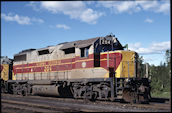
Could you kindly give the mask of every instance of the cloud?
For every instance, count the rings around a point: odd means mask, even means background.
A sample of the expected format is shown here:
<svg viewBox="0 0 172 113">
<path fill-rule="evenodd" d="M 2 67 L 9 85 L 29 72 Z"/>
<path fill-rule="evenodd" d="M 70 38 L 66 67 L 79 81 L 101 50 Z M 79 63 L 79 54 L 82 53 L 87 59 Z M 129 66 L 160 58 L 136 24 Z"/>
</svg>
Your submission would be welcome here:
<svg viewBox="0 0 172 113">
<path fill-rule="evenodd" d="M 169 11 L 170 9 L 170 5 L 167 1 L 166 3 L 162 4 L 158 10 L 156 11 L 159 12 L 166 13 L 166 15 Z"/>
<path fill-rule="evenodd" d="M 44 23 L 44 20 L 37 18 L 33 18 L 35 17 L 31 18 L 32 23 L 33 22 L 40 23 Z"/>
<path fill-rule="evenodd" d="M 25 25 L 29 25 L 35 23 L 44 23 L 44 20 L 38 18 L 32 17 L 34 18 L 30 18 L 27 16 L 21 16 L 17 14 L 11 14 L 13 13 L 6 14 L 2 13 L 1 16 L 1 18 L 5 20 L 6 21 L 13 21 L 19 23 L 17 24 Z"/>
<path fill-rule="evenodd" d="M 85 9 L 87 10 L 83 11 L 79 18 L 84 22 L 91 23 L 92 24 L 96 24 L 97 21 L 96 21 L 99 17 L 103 15 L 102 13 L 98 13 L 89 8 L 90 9 Z"/>
<path fill-rule="evenodd" d="M 146 21 L 144 22 L 149 23 L 153 23 L 153 20 L 149 18 L 148 18 L 144 20 Z"/>
<path fill-rule="evenodd" d="M 99 1 L 97 6 L 99 7 L 102 6 L 106 8 L 109 8 L 110 9 L 117 14 L 120 13 L 125 13 L 123 12 L 132 13 L 142 11 L 152 11 L 156 13 L 162 13 L 166 14 L 169 13 L 170 9 L 170 4 L 169 0 L 165 1 L 159 1 L 155 0 L 151 1 L 145 1 L 147 0 L 143 1 L 136 0 L 134 1 Z"/>
<path fill-rule="evenodd" d="M 70 29 L 70 27 L 64 24 L 58 24 L 57 23 L 56 28 L 62 28 L 66 30 Z"/>
<path fill-rule="evenodd" d="M 39 6 L 39 2 L 36 2 L 32 1 L 27 4 L 26 5 L 26 6 L 31 7 L 34 9 L 32 10 L 39 11 L 41 10 Z"/>
<path fill-rule="evenodd" d="M 155 42 L 151 44 L 148 48 L 145 48 L 141 47 L 141 43 L 138 42 L 133 44 L 129 44 L 129 50 L 132 50 L 138 52 L 140 54 L 161 54 L 167 50 L 168 49 L 170 49 L 170 44 L 171 46 L 170 41 L 167 41 L 163 42 L 155 43 Z"/>
<path fill-rule="evenodd" d="M 6 21 L 16 21 L 18 24 L 27 25 L 32 23 L 29 21 L 31 21 L 29 17 L 20 16 L 16 14 L 16 15 L 9 14 L 7 15 L 3 13 L 1 14 L 1 18 L 5 20 Z"/>
<path fill-rule="evenodd" d="M 150 58 L 145 58 L 144 56 L 144 62 L 151 62 L 155 60 L 158 60 L 154 58 L 152 58 L 148 57 Z"/>
<path fill-rule="evenodd" d="M 63 14 L 68 16 L 72 19 L 76 19 L 81 21 L 84 22 L 91 24 L 96 24 L 98 19 L 102 16 L 104 15 L 104 13 L 95 11 L 93 9 L 89 8 L 87 8 L 86 3 L 85 3 L 81 1 L 74 1 L 76 2 L 70 1 L 43 1 L 39 3 L 41 4 L 40 5 L 39 7 L 41 8 L 35 8 L 38 7 L 36 3 L 35 5 L 34 2 L 31 2 L 30 5 L 31 6 L 35 9 L 41 9 L 46 10 L 54 14 Z M 91 4 L 87 2 L 87 6 L 89 4 Z"/>
</svg>

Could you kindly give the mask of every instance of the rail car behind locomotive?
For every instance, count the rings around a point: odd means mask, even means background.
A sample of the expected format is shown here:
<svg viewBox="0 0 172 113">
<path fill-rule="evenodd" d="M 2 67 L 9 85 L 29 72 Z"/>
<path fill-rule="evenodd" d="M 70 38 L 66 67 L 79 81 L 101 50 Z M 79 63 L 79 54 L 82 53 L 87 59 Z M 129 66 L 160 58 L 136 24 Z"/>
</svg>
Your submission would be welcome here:
<svg viewBox="0 0 172 113">
<path fill-rule="evenodd" d="M 13 66 L 12 62 L 13 64 L 13 60 L 7 57 L 8 56 L 5 56 L 1 57 L 0 74 L 1 73 L 0 79 L 1 83 L 1 92 L 5 92 L 6 91 L 5 88 L 6 87 L 5 84 L 6 86 L 5 82 L 8 82 L 6 81 L 11 80 L 14 75 L 12 75 L 12 70 Z"/>
<path fill-rule="evenodd" d="M 71 96 L 75 98 L 96 99 L 110 100 L 119 99 L 123 99 L 130 102 L 137 101 L 137 102 L 146 101 L 150 98 L 150 91 L 149 80 L 146 78 L 142 78 L 138 77 L 138 55 L 136 52 L 128 50 L 124 50 L 124 48 L 118 40 L 114 35 L 108 35 L 104 37 L 98 37 L 85 40 L 80 40 L 71 42 L 67 42 L 59 44 L 55 46 L 49 46 L 44 48 L 38 49 L 30 49 L 22 51 L 14 55 L 13 70 L 14 75 L 12 79 L 7 81 L 8 86 L 7 91 L 14 94 L 31 95 L 47 95 L 62 96 L 66 97 Z"/>
</svg>

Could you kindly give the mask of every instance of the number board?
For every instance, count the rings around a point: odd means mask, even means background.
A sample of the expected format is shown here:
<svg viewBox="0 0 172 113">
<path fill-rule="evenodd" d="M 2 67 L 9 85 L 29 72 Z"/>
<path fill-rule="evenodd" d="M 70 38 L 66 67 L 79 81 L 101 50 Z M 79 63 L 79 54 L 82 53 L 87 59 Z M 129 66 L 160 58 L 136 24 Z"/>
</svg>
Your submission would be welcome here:
<svg viewBox="0 0 172 113">
<path fill-rule="evenodd" d="M 100 40 L 100 44 L 104 45 L 108 45 L 112 43 L 112 42 L 113 41 L 108 39 L 104 38 Z"/>
</svg>

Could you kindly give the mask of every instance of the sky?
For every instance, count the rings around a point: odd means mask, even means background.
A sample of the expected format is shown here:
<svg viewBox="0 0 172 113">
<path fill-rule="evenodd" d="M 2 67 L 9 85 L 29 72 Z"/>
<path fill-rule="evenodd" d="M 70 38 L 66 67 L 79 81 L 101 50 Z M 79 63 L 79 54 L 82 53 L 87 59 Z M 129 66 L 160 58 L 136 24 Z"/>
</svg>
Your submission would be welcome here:
<svg viewBox="0 0 172 113">
<path fill-rule="evenodd" d="M 162 62 L 165 62 L 165 51 L 171 47 L 170 16 L 170 0 L 151 0 L 134 0 L 132 1 L 54 1 L 48 2 L 44 1 L 36 2 L 38 1 L 32 2 L 1 2 L 1 56 L 7 56 L 12 59 L 14 55 L 23 50 L 33 48 L 37 49 L 42 48 L 53 45 L 56 45 L 63 42 L 67 42 L 79 40 L 83 40 L 96 37 L 103 37 L 112 33 L 118 38 L 122 45 L 128 44 L 129 50 L 133 50 L 139 53 L 140 56 L 143 56 L 144 62 L 151 64 L 158 65 Z"/>
</svg>

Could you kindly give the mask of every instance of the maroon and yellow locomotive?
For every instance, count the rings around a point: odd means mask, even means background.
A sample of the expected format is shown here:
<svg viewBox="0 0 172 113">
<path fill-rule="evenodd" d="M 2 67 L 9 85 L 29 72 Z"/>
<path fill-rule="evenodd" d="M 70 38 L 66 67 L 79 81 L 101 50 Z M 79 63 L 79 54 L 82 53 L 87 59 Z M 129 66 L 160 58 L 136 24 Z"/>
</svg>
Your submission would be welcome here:
<svg viewBox="0 0 172 113">
<path fill-rule="evenodd" d="M 86 40 L 82 40 L 62 43 L 55 46 L 49 46 L 45 48 L 37 49 L 30 49 L 22 51 L 14 55 L 13 68 L 13 75 L 12 79 L 7 81 L 8 87 L 7 91 L 14 94 L 31 95 L 47 95 L 62 96 L 66 97 L 71 96 L 75 98 L 98 99 L 109 100 L 120 99 L 124 99 L 125 101 L 134 102 L 148 101 L 150 97 L 150 81 L 146 78 L 142 78 L 138 77 L 138 68 L 137 70 L 138 62 L 138 55 L 136 52 L 128 50 L 124 50 L 124 47 L 120 43 L 116 37 L 112 35 L 109 35 L 105 37 L 98 37 Z"/>
</svg>

